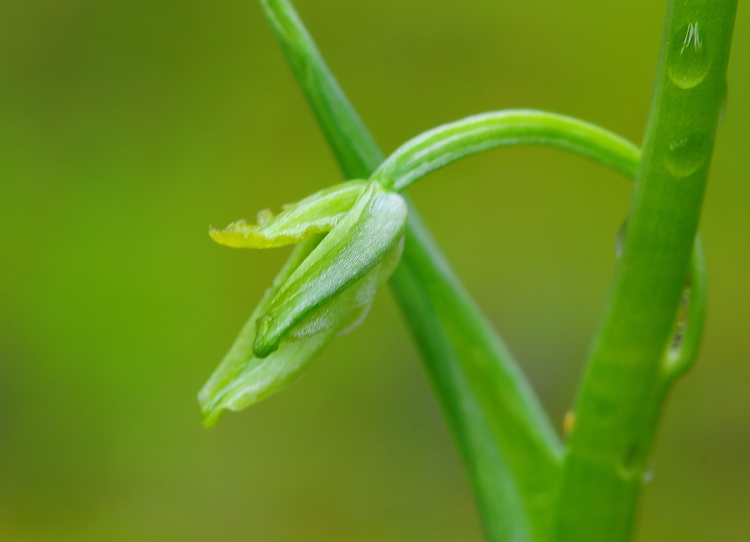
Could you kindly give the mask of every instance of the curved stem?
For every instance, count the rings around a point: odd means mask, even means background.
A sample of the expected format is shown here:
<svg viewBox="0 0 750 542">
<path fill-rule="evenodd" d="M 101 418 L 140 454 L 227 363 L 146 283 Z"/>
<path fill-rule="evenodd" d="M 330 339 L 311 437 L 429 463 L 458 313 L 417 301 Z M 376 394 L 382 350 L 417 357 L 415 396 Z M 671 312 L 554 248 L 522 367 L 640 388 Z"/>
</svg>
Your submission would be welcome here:
<svg viewBox="0 0 750 542">
<path fill-rule="evenodd" d="M 403 190 L 424 176 L 457 160 L 494 148 L 524 145 L 544 145 L 572 152 L 609 167 L 632 179 L 636 178 L 641 151 L 632 143 L 617 135 L 598 126 L 573 118 L 553 113 L 535 110 L 506 110 L 476 115 L 440 126 L 422 134 L 405 143 L 383 162 L 371 177 L 387 187 Z M 664 379 L 670 381 L 685 373 L 696 358 L 701 339 L 706 301 L 706 283 L 704 255 L 700 238 L 697 236 L 686 287 L 683 313 L 675 317 L 670 340 L 663 355 Z"/>
<path fill-rule="evenodd" d="M 568 446 L 552 541 L 557 542 L 625 542 L 631 538 L 638 496 L 667 390 L 663 368 L 664 350 L 671 342 L 697 226 L 717 126 L 725 93 L 725 77 L 737 0 L 673 0 L 669 3 L 654 95 L 628 221 L 627 234 L 607 306 L 575 408 L 575 425 Z"/>
<path fill-rule="evenodd" d="M 598 126 L 573 118 L 553 113 L 535 110 L 506 110 L 475 115 L 434 128 L 405 143 L 383 162 L 370 178 L 396 190 L 403 190 L 424 176 L 457 160 L 494 148 L 524 145 L 544 145 L 572 152 L 609 167 L 632 179 L 636 178 L 641 151 L 632 143 L 617 135 Z M 700 238 L 696 237 L 690 272 L 686 282 L 683 312 L 675 317 L 672 334 L 663 356 L 665 380 L 673 380 L 686 372 L 695 360 L 702 335 L 706 301 L 706 282 L 704 254 Z"/>
<path fill-rule="evenodd" d="M 377 169 L 372 178 L 395 190 L 403 190 L 420 178 L 458 159 L 497 147 L 521 145 L 535 145 L 550 146 L 589 158 L 630 177 L 635 176 L 640 152 L 637 147 L 619 136 L 592 124 L 573 118 L 553 113 L 535 110 L 505 110 L 471 116 L 430 130 L 412 139 L 400 147 Z"/>
<path fill-rule="evenodd" d="M 683 291 L 683 295 L 677 317 L 674 323 L 670 341 L 667 345 L 662 360 L 663 386 L 668 389 L 674 381 L 685 374 L 692 366 L 697 356 L 700 346 L 704 324 L 707 300 L 707 282 L 704 253 L 700 238 L 697 238 L 691 262 L 691 269 Z"/>
</svg>

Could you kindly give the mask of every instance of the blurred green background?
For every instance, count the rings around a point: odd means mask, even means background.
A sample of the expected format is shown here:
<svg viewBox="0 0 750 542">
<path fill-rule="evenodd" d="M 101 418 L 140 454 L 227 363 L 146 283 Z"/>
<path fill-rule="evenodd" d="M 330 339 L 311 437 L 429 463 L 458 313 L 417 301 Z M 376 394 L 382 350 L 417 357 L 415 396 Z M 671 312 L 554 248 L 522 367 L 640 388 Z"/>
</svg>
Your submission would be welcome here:
<svg viewBox="0 0 750 542">
<path fill-rule="evenodd" d="M 211 431 L 201 428 L 196 396 L 287 253 L 234 251 L 211 243 L 206 230 L 304 196 L 340 178 L 337 168 L 253 1 L 83 0 L 1 0 L 0 13 L 0 540 L 7 541 L 447 541 L 479 541 L 481 532 L 464 474 L 391 294 L 383 291 L 365 325 L 333 343 L 298 385 L 239 415 L 228 415 Z M 542 108 L 582 117 L 641 141 L 666 2 L 581 0 L 577 2 L 504 0 L 471 2 L 298 0 L 298 7 L 347 92 L 386 152 L 427 128 L 481 111 L 514 107 Z M 517 353 L 556 421 L 568 408 L 613 269 L 615 237 L 628 205 L 629 182 L 580 159 L 542 148 L 492 152 L 449 167 L 415 186 L 411 193 L 461 277 Z M 750 530 L 750 336 L 747 326 L 750 214 L 750 9 L 741 1 L 729 78 L 729 104 L 714 158 L 702 229 L 710 268 L 710 313 L 703 353 L 696 369 L 676 389 L 663 424 L 640 520 L 639 541 L 747 541 Z"/>
</svg>

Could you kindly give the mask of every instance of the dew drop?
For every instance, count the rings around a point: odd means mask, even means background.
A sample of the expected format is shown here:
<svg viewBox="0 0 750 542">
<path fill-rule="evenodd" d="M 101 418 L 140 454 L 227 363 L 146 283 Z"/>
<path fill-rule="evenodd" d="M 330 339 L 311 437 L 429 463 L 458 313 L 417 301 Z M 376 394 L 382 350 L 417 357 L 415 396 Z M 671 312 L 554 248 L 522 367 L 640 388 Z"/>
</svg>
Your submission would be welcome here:
<svg viewBox="0 0 750 542">
<path fill-rule="evenodd" d="M 648 460 L 647 468 L 643 472 L 641 476 L 641 481 L 642 485 L 650 484 L 653 480 L 655 475 L 655 461 L 653 457 Z"/>
<path fill-rule="evenodd" d="M 688 322 L 688 315 L 690 300 L 691 288 L 689 278 L 683 290 L 682 296 L 675 321 L 669 352 L 671 358 L 677 357 L 680 353 L 684 342 L 685 332 Z"/>
<path fill-rule="evenodd" d="M 668 70 L 670 78 L 674 84 L 683 89 L 692 89 L 704 81 L 710 69 L 712 63 L 706 47 L 705 38 L 698 22 L 693 22 L 682 27 L 672 39 Z"/>
<path fill-rule="evenodd" d="M 670 172 L 677 177 L 685 177 L 693 173 L 699 169 L 707 159 L 708 151 L 708 140 L 703 133 L 693 133 L 693 134 L 674 140 L 668 144 L 667 153 L 665 160 L 665 165 Z"/>
</svg>

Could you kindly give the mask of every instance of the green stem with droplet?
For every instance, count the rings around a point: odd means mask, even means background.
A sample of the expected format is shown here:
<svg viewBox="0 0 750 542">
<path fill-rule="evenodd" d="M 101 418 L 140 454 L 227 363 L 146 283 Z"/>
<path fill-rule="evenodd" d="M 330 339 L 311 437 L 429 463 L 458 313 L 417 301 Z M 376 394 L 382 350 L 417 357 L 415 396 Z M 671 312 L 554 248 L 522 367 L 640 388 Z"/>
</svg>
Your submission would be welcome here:
<svg viewBox="0 0 750 542">
<path fill-rule="evenodd" d="M 609 131 L 581 120 L 553 113 L 535 110 L 507 110 L 476 115 L 429 130 L 402 145 L 384 161 L 370 178 L 396 190 L 403 190 L 426 175 L 457 160 L 494 148 L 522 145 L 540 145 L 561 149 L 590 159 L 634 179 L 639 166 L 640 150 L 630 142 Z M 664 355 L 664 371 L 671 376 L 670 382 L 688 370 L 697 355 L 702 332 L 705 309 L 706 285 L 704 256 L 701 240 L 697 237 L 688 280 L 684 292 L 684 313 L 676 316 L 672 333 L 674 340 Z"/>
<path fill-rule="evenodd" d="M 725 93 L 725 78 L 737 0 L 673 0 L 669 4 L 653 100 L 629 216 L 622 256 L 617 267 L 609 300 L 575 407 L 575 425 L 568 444 L 553 533 L 552 542 L 624 542 L 631 539 L 638 496 L 658 422 L 673 374 L 663 368 L 664 351 L 670 344 L 699 217 L 715 134 Z"/>
</svg>

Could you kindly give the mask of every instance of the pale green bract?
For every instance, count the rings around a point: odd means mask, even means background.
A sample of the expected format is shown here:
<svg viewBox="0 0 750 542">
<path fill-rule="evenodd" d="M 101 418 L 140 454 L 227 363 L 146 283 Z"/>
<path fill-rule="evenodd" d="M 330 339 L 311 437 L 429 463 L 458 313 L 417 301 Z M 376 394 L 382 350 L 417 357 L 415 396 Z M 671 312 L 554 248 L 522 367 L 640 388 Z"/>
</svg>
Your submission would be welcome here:
<svg viewBox="0 0 750 542">
<path fill-rule="evenodd" d="M 333 337 L 357 326 L 366 316 L 375 294 L 393 272 L 401 256 L 407 207 L 402 197 L 385 189 L 375 181 L 349 181 L 323 190 L 288 207 L 276 216 L 264 211 L 257 226 L 237 221 L 224 230 L 211 229 L 211 237 L 219 243 L 234 247 L 267 248 L 293 243 L 301 243 L 284 266 L 242 330 L 229 352 L 198 395 L 206 425 L 213 425 L 224 410 L 241 410 L 277 391 L 294 381 Z"/>
<path fill-rule="evenodd" d="M 260 211 L 257 216 L 257 224 L 251 224 L 244 220 L 234 222 L 222 231 L 211 227 L 209 234 L 217 243 L 236 248 L 252 248 L 256 249 L 273 248 L 298 243 L 317 233 L 329 232 L 351 208 L 367 185 L 367 181 L 350 181 L 335 185 L 320 191 L 294 204 L 285 206 L 284 211 L 275 217 L 269 210 Z"/>
</svg>

